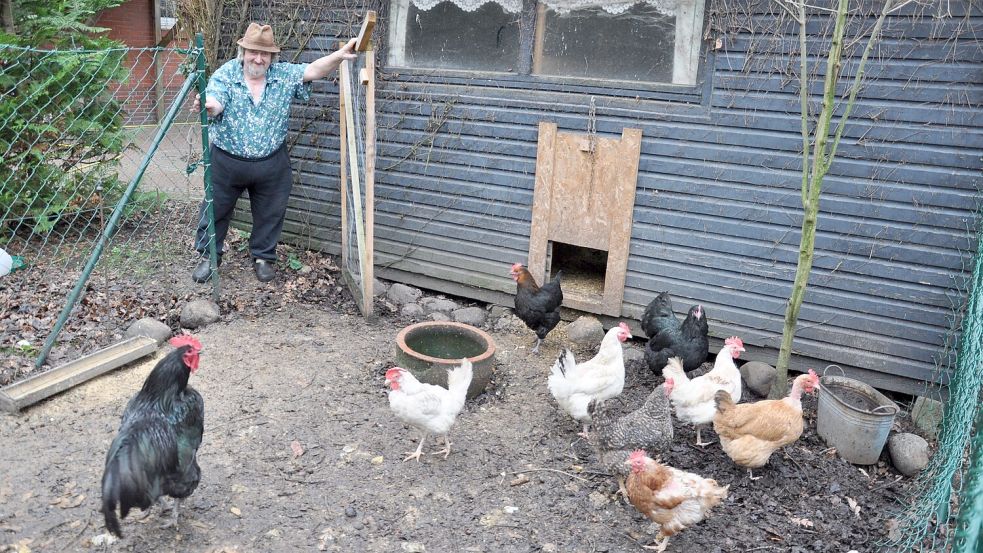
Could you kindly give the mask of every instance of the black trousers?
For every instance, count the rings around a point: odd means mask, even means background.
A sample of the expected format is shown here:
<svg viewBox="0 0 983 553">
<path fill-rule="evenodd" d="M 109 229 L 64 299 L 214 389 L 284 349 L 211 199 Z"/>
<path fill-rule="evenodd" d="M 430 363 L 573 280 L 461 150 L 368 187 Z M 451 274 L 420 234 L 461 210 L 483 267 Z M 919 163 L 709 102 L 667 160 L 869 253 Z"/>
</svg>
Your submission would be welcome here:
<svg viewBox="0 0 983 553">
<path fill-rule="evenodd" d="M 224 242 L 236 202 L 243 192 L 248 190 L 250 206 L 253 222 L 249 243 L 250 253 L 253 258 L 266 260 L 272 262 L 276 260 L 276 248 L 282 228 L 292 184 L 292 174 L 286 145 L 282 144 L 275 152 L 264 158 L 251 159 L 233 155 L 212 145 L 210 174 L 212 182 L 216 248 L 220 256 L 224 251 Z M 195 249 L 203 255 L 207 255 L 208 249 L 206 202 L 202 201 L 199 222 L 196 234 Z"/>
</svg>

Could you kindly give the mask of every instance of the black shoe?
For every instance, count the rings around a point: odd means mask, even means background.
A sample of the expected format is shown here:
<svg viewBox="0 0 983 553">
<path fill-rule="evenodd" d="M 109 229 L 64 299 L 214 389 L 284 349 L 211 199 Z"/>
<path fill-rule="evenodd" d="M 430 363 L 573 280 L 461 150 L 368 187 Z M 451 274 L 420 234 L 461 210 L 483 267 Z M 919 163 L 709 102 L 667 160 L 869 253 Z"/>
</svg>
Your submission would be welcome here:
<svg viewBox="0 0 983 553">
<path fill-rule="evenodd" d="M 274 263 L 267 260 L 259 259 L 254 259 L 254 268 L 257 279 L 261 282 L 269 282 L 275 278 L 276 274 L 273 264 Z"/>
<path fill-rule="evenodd" d="M 192 273 L 192 279 L 198 283 L 204 283 L 211 279 L 211 268 L 209 259 L 206 258 L 201 261 Z M 219 258 L 217 264 L 219 267 L 221 264 L 221 258 Z"/>
</svg>

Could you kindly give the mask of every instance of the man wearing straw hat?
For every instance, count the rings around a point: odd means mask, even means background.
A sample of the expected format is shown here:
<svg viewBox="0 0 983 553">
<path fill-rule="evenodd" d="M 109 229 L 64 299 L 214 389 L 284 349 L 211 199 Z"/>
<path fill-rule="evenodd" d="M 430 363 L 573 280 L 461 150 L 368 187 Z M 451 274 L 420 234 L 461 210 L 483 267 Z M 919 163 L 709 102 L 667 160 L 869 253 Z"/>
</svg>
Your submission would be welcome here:
<svg viewBox="0 0 983 553">
<path fill-rule="evenodd" d="M 257 280 L 268 283 L 275 278 L 276 247 L 284 220 L 292 179 L 286 141 L 290 104 L 295 100 L 309 100 L 310 82 L 327 76 L 338 68 L 342 61 L 356 59 L 354 38 L 338 50 L 307 64 L 278 62 L 279 47 L 275 43 L 272 27 L 253 22 L 238 43 L 238 57 L 222 65 L 209 79 L 206 89 L 205 109 L 213 121 L 210 125 L 211 151 L 211 172 L 216 246 L 220 257 L 236 200 L 248 189 L 253 222 L 249 245 Z M 204 201 L 196 234 L 195 248 L 204 257 L 192 273 L 193 280 L 200 283 L 210 280 L 211 272 L 207 255 L 208 241 Z M 191 110 L 196 111 L 201 108 L 197 98 Z"/>
</svg>

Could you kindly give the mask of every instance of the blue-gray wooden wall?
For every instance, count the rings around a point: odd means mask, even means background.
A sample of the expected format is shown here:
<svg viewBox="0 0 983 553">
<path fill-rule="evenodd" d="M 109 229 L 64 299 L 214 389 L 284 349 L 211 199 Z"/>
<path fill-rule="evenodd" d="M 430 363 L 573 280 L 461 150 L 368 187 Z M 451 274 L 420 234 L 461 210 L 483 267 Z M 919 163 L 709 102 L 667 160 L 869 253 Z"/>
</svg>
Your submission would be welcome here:
<svg viewBox="0 0 983 553">
<path fill-rule="evenodd" d="M 951 344 L 951 322 L 965 302 L 964 287 L 975 250 L 983 148 L 983 55 L 977 37 L 983 36 L 983 14 L 978 6 L 969 14 L 966 2 L 947 2 L 952 18 L 893 16 L 867 70 L 872 79 L 863 90 L 823 188 L 814 264 L 795 340 L 794 369 L 835 364 L 878 387 L 918 393 L 926 381 L 946 381 L 936 366 Z M 775 362 L 799 247 L 801 137 L 797 78 L 796 27 L 788 27 L 781 44 L 756 42 L 746 24 L 770 18 L 764 14 L 737 24 L 710 5 L 711 38 L 720 38 L 722 47 L 705 55 L 700 88 L 682 94 L 595 90 L 598 133 L 615 138 L 626 126 L 643 130 L 623 316 L 635 319 L 657 291 L 670 290 L 680 313 L 696 302 L 705 305 L 715 338 L 739 334 L 749 346 L 749 357 Z M 563 131 L 586 132 L 590 94 L 571 86 L 527 83 L 489 75 L 431 75 L 424 72 L 388 73 L 382 59 L 382 80 L 378 83 L 375 256 L 379 276 L 470 297 L 509 304 L 515 286 L 508 276 L 509 265 L 527 259 L 539 121 L 553 121 Z M 336 87 L 322 81 L 312 103 L 295 111 L 294 130 L 307 120 L 291 151 L 298 177 L 286 227 L 287 240 L 339 253 L 339 179 Z M 325 28 L 319 47 L 327 48 L 341 31 L 337 26 Z"/>
</svg>

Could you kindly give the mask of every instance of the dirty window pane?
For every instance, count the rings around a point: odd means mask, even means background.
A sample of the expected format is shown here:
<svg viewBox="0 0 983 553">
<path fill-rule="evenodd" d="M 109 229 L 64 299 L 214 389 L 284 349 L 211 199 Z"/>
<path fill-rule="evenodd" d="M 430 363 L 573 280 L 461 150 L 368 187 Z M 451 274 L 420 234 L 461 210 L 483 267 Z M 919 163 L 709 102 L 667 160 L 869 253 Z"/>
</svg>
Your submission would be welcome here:
<svg viewBox="0 0 983 553">
<path fill-rule="evenodd" d="M 472 12 L 466 11 L 449 1 L 444 1 L 427 10 L 421 10 L 411 2 L 401 3 L 405 14 L 403 37 L 395 33 L 390 60 L 395 65 L 425 68 L 460 69 L 513 72 L 518 58 L 519 38 L 518 14 L 507 14 L 498 3 L 488 2 Z"/>
<path fill-rule="evenodd" d="M 615 15 L 596 7 L 576 10 L 561 14 L 548 7 L 539 11 L 544 20 L 541 42 L 541 56 L 534 57 L 533 72 L 539 74 L 601 79 L 611 79 L 644 82 L 673 82 L 673 68 L 675 49 L 676 16 L 663 14 L 648 4 L 638 3 L 623 13 Z"/>
</svg>

